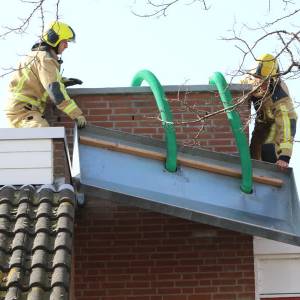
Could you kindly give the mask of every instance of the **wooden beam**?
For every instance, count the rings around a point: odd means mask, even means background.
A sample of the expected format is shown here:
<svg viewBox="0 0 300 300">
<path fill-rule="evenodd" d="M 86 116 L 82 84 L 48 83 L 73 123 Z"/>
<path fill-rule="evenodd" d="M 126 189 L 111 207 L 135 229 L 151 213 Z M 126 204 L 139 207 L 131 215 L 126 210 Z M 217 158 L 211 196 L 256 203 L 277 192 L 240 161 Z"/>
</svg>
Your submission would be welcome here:
<svg viewBox="0 0 300 300">
<path fill-rule="evenodd" d="M 161 161 L 165 161 L 166 158 L 164 154 L 155 151 L 138 148 L 122 144 L 117 142 L 113 142 L 101 140 L 96 139 L 88 137 L 80 137 L 80 143 L 86 145 L 103 148 L 119 152 L 130 154 L 141 157 L 148 158 Z M 241 178 L 242 175 L 240 170 L 230 168 L 202 162 L 186 158 L 179 155 L 177 159 L 178 164 L 189 167 L 213 173 L 237 178 Z M 264 176 L 253 175 L 253 181 L 264 184 L 270 185 L 276 187 L 281 187 L 283 184 L 283 180 Z"/>
</svg>

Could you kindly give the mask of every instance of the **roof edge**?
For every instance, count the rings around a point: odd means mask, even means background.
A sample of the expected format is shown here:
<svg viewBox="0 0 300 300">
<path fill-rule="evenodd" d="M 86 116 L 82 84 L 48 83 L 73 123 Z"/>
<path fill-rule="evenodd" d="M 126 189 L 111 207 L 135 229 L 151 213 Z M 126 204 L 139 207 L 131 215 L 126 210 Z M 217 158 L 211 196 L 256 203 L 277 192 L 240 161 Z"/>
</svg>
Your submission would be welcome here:
<svg viewBox="0 0 300 300">
<path fill-rule="evenodd" d="M 71 96 L 81 95 L 110 94 L 140 94 L 151 93 L 150 87 L 146 86 L 142 86 L 140 87 L 117 87 L 95 88 L 71 88 L 67 90 Z M 167 85 L 163 86 L 165 93 L 180 92 L 208 92 L 217 91 L 217 88 L 215 86 L 207 84 L 208 85 Z M 233 92 L 246 92 L 250 90 L 251 86 L 247 84 L 231 84 L 229 89 Z"/>
</svg>

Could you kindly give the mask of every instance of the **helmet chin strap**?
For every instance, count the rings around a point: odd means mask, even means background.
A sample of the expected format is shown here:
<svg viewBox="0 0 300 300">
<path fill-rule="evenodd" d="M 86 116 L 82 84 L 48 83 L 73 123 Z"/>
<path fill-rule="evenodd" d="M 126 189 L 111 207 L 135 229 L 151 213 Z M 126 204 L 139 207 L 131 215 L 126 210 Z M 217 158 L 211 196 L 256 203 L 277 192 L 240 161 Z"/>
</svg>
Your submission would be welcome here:
<svg viewBox="0 0 300 300">
<path fill-rule="evenodd" d="M 58 63 L 61 65 L 63 62 L 62 58 L 62 54 L 58 54 Z"/>
<path fill-rule="evenodd" d="M 53 47 L 52 47 L 57 55 L 59 55 L 58 52 L 59 43 L 57 46 Z"/>
<path fill-rule="evenodd" d="M 63 62 L 62 57 L 62 53 L 58 53 L 59 44 L 60 44 L 59 42 L 58 45 L 55 47 L 53 47 L 54 50 L 57 55 L 58 59 L 58 63 L 61 65 Z"/>
</svg>

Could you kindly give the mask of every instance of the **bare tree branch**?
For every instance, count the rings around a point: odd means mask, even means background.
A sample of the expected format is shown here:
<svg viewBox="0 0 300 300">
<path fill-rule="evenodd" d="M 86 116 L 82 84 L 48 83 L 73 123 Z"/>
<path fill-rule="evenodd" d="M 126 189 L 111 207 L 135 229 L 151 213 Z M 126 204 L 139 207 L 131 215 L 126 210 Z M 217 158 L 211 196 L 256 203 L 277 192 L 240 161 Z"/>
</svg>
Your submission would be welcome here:
<svg viewBox="0 0 300 300">
<path fill-rule="evenodd" d="M 39 18 L 41 21 L 41 35 L 43 31 L 44 33 L 45 22 L 44 7 L 49 0 L 38 0 L 34 1 L 24 0 L 18 0 L 22 3 L 32 6 L 32 8 L 28 14 L 25 18 L 18 18 L 21 22 L 19 26 L 12 27 L 8 26 L 2 27 L 6 30 L 2 33 L 0 33 L 0 39 L 4 39 L 8 36 L 13 33 L 18 34 L 22 34 L 26 33 L 28 28 L 30 24 L 33 20 L 35 18 Z M 0 78 L 1 78 L 14 72 L 16 69 L 12 67 L 8 68 L 4 68 L 2 67 L 3 72 L 4 73 L 0 74 Z M 56 19 L 57 21 L 59 18 L 59 10 L 60 0 L 56 0 L 55 5 L 54 3 Z"/>
<path fill-rule="evenodd" d="M 250 30 L 265 30 L 265 29 L 274 25 L 282 21 L 284 21 L 299 13 L 300 11 L 300 9 L 296 9 L 294 12 L 287 14 L 278 18 L 270 22 L 266 22 L 266 23 L 258 27 L 251 27 L 245 24 L 244 25 Z"/>
<path fill-rule="evenodd" d="M 30 24 L 35 17 L 40 19 L 41 21 L 42 33 L 44 30 L 44 23 L 45 19 L 44 12 L 44 7 L 49 0 L 38 0 L 34 1 L 24 0 L 18 0 L 22 3 L 32 6 L 32 8 L 26 17 L 23 18 L 19 17 L 20 23 L 19 25 L 14 27 L 10 26 L 5 26 L 2 28 L 6 31 L 0 33 L 0 39 L 4 39 L 5 38 L 9 35 L 13 33 L 18 34 L 25 34 Z M 55 5 L 54 3 L 55 9 L 56 20 L 60 19 L 59 18 L 59 10 L 60 0 L 56 0 Z"/>
<path fill-rule="evenodd" d="M 32 19 L 38 11 L 40 11 L 43 18 L 43 5 L 46 0 L 32 1 L 27 1 L 21 0 L 21 2 L 34 5 L 34 7 L 30 13 L 29 13 L 28 17 L 21 19 L 21 24 L 17 27 L 13 27 L 5 26 L 6 32 L 0 34 L 0 38 L 3 38 L 12 33 L 22 34 L 25 33 Z"/>
<path fill-rule="evenodd" d="M 182 0 L 175 0 L 167 2 L 167 3 L 159 1 L 158 3 L 153 1 L 154 0 L 147 0 L 147 1 L 146 5 L 150 7 L 153 11 L 150 13 L 138 13 L 133 10 L 130 11 L 136 16 L 141 17 L 152 17 L 157 16 L 155 17 L 167 16 L 167 12 L 170 8 L 170 7 L 174 6 L 180 2 L 182 2 Z M 204 9 L 204 10 L 208 10 L 209 6 L 207 5 L 206 0 L 193 0 L 190 2 L 185 4 L 190 5 L 196 2 L 200 2 L 200 3 Z"/>
</svg>

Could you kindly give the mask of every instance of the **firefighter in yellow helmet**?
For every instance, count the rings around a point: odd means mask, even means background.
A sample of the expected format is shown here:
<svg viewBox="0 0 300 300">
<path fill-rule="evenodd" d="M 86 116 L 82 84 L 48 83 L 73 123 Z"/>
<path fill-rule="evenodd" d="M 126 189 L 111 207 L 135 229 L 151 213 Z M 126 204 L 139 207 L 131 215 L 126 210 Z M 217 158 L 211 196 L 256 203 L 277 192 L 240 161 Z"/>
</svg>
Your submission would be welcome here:
<svg viewBox="0 0 300 300">
<path fill-rule="evenodd" d="M 251 96 L 251 101 L 256 111 L 256 115 L 255 124 L 251 139 L 250 148 L 251 158 L 276 163 L 282 171 L 289 166 L 290 159 L 292 154 L 294 138 L 296 131 L 296 127 L 297 115 L 295 111 L 292 99 L 290 97 L 288 89 L 286 85 L 279 76 L 279 68 L 277 60 L 270 54 L 264 54 L 258 58 L 256 67 L 252 76 L 249 76 L 241 82 L 253 85 L 253 92 Z"/>
<path fill-rule="evenodd" d="M 46 105 L 47 99 L 50 98 L 55 105 L 72 119 L 77 121 L 78 127 L 83 128 L 86 124 L 86 120 L 82 112 L 73 99 L 70 98 L 66 90 L 66 86 L 83 83 L 80 80 L 72 78 L 70 79 L 62 78 L 60 71 L 60 61 L 59 57 L 68 46 L 68 42 L 75 40 L 75 33 L 69 25 L 55 20 L 43 34 L 40 41 L 33 46 L 28 56 L 19 65 L 13 75 L 9 85 L 9 98 L 5 109 L 10 127 L 20 128 L 23 127 L 48 127 L 49 125 L 43 115 Z"/>
</svg>

